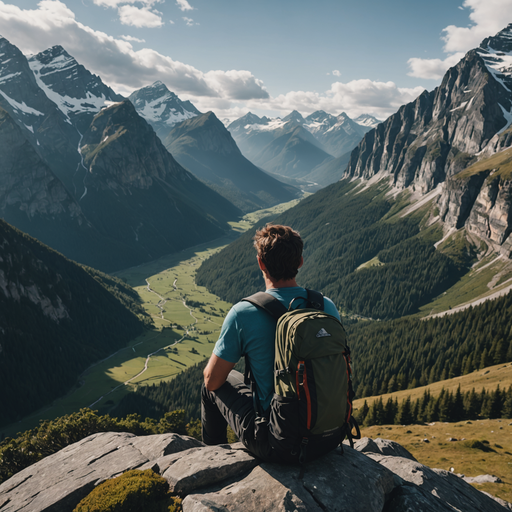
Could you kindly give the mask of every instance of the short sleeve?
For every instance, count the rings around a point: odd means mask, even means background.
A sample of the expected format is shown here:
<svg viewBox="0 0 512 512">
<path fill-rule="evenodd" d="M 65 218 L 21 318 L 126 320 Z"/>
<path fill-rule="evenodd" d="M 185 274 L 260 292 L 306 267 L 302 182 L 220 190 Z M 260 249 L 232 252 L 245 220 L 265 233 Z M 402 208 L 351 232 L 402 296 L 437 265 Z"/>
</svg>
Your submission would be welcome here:
<svg viewBox="0 0 512 512">
<path fill-rule="evenodd" d="M 324 311 L 329 314 L 333 316 L 339 320 L 341 320 L 340 315 L 336 307 L 332 301 L 328 298 L 324 296 Z"/>
<path fill-rule="evenodd" d="M 238 323 L 237 314 L 234 308 L 231 308 L 223 323 L 218 341 L 216 343 L 213 352 L 216 356 L 228 362 L 235 363 L 239 360 L 242 354 L 241 344 L 241 329 Z"/>
</svg>

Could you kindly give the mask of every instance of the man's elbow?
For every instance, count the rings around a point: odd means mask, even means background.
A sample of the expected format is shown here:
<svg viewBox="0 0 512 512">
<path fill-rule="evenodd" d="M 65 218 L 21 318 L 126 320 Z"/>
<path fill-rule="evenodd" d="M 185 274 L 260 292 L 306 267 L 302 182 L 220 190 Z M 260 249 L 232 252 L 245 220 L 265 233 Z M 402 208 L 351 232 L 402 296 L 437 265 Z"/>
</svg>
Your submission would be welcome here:
<svg viewBox="0 0 512 512">
<path fill-rule="evenodd" d="M 209 391 L 213 391 L 217 390 L 220 385 L 216 382 L 211 373 L 212 372 L 206 371 L 209 369 L 207 368 L 206 368 L 203 373 L 204 377 L 204 382 L 205 388 Z"/>
</svg>

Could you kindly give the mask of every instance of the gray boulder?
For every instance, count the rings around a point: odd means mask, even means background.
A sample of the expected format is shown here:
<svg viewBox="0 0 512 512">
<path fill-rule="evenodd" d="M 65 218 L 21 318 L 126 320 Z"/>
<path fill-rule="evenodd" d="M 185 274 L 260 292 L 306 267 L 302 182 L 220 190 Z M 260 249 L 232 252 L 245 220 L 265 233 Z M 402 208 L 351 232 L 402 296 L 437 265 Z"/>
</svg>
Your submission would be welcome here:
<svg viewBox="0 0 512 512">
<path fill-rule="evenodd" d="M 192 438 L 175 434 L 140 436 L 124 433 L 98 433 L 65 448 L 22 471 L 0 485 L 0 512 L 70 512 L 98 483 L 132 469 L 152 469 L 167 479 L 172 490 L 183 498 L 183 512 L 230 511 L 244 512 L 277 511 L 340 512 L 346 510 L 354 512 L 414 512 L 418 511 L 445 512 L 456 510 L 467 512 L 496 512 L 510 510 L 508 503 L 498 501 L 474 488 L 452 473 L 428 468 L 418 463 L 407 450 L 392 441 L 368 438 L 358 441 L 354 450 L 344 445 L 325 456 L 305 464 L 303 476 L 298 467 L 260 462 L 247 452 L 241 444 L 213 446 L 207 446 Z"/>
</svg>

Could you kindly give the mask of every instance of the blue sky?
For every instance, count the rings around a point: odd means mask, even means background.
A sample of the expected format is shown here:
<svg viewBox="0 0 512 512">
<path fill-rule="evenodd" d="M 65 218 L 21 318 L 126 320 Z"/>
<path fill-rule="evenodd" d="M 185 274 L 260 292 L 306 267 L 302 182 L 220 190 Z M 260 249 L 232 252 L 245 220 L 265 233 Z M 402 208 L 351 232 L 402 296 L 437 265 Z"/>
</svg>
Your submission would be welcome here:
<svg viewBox="0 0 512 512">
<path fill-rule="evenodd" d="M 294 108 L 306 115 L 319 109 L 335 114 L 345 111 L 352 117 L 366 112 L 384 119 L 402 104 L 412 100 L 425 88 L 430 90 L 439 84 L 444 71 L 487 36 L 493 35 L 512 21 L 512 0 L 432 0 L 428 2 L 413 0 L 318 0 L 314 2 L 305 0 L 18 0 L 14 2 L 0 1 L 0 33 L 27 54 L 36 53 L 59 43 L 73 56 L 117 91 L 124 94 L 160 79 L 183 99 L 189 99 L 202 111 L 212 110 L 221 118 L 235 119 L 250 110 L 256 114 L 285 115 Z"/>
</svg>

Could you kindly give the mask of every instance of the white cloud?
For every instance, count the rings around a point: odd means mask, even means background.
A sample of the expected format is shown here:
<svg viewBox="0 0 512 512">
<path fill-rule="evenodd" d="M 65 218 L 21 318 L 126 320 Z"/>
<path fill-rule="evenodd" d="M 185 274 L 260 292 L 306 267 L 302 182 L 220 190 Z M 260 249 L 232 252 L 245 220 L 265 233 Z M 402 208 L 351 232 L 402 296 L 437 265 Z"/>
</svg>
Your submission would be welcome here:
<svg viewBox="0 0 512 512">
<path fill-rule="evenodd" d="M 450 55 L 445 59 L 431 59 L 411 58 L 408 62 L 410 69 L 409 75 L 421 78 L 438 79 L 452 66 L 456 64 L 463 54 L 471 49 L 479 46 L 483 39 L 494 35 L 505 27 L 512 18 L 512 0 L 465 0 L 462 7 L 471 10 L 469 17 L 471 25 L 467 27 L 459 27 L 451 25 L 443 29 L 444 51 Z"/>
<path fill-rule="evenodd" d="M 0 33 L 26 54 L 37 53 L 54 45 L 61 45 L 82 64 L 93 73 L 100 75 L 105 82 L 116 90 L 125 94 L 160 79 L 173 91 L 179 94 L 187 94 L 193 97 L 210 97 L 230 99 L 247 98 L 265 98 L 269 94 L 264 90 L 262 82 L 246 71 L 214 71 L 205 73 L 189 65 L 176 61 L 149 48 L 145 48 L 135 51 L 129 41 L 114 37 L 86 26 L 75 20 L 75 14 L 60 0 L 42 0 L 36 9 L 23 9 L 0 1 Z"/>
<path fill-rule="evenodd" d="M 124 5 L 117 10 L 122 24 L 132 26 L 139 27 L 154 28 L 161 27 L 163 24 L 161 13 L 155 10 L 150 11 L 148 7 L 140 8 L 130 5 Z"/>
<path fill-rule="evenodd" d="M 139 39 L 139 38 L 127 35 L 124 35 L 120 36 L 120 38 L 126 41 L 131 41 L 140 43 L 144 43 L 146 41 L 143 39 Z"/>
<path fill-rule="evenodd" d="M 194 10 L 194 9 L 189 3 L 187 0 L 177 0 L 176 4 L 178 5 L 181 11 L 185 11 Z"/>
<path fill-rule="evenodd" d="M 199 25 L 200 24 L 196 22 L 195 23 L 193 19 L 186 17 L 181 18 L 185 21 L 187 26 Z"/>
<path fill-rule="evenodd" d="M 219 96 L 223 92 L 230 98 L 234 100 L 267 99 L 270 97 L 261 80 L 255 78 L 249 71 L 237 70 L 232 70 L 228 71 L 210 71 L 204 75 L 210 85 L 219 91 Z"/>
<path fill-rule="evenodd" d="M 278 111 L 285 114 L 293 110 L 297 110 L 304 114 L 308 114 L 318 110 L 334 113 L 346 112 L 352 118 L 364 113 L 369 113 L 382 120 L 395 112 L 400 106 L 416 99 L 423 91 L 423 87 L 417 87 L 412 89 L 398 88 L 394 82 L 379 82 L 366 79 L 361 79 L 346 83 L 338 82 L 333 83 L 330 89 L 324 93 L 320 93 L 308 91 L 292 91 L 267 100 L 249 100 L 247 106 L 252 110 L 258 109 Z"/>
<path fill-rule="evenodd" d="M 341 74 L 339 70 L 333 70 L 332 73 L 332 75 L 340 77 L 338 76 L 341 76 Z"/>
<path fill-rule="evenodd" d="M 409 75 L 419 78 L 430 79 L 441 79 L 449 68 L 457 64 L 464 55 L 464 53 L 456 53 L 443 60 L 439 59 L 432 59 L 412 58 L 408 60 L 408 65 L 410 69 Z"/>
</svg>

